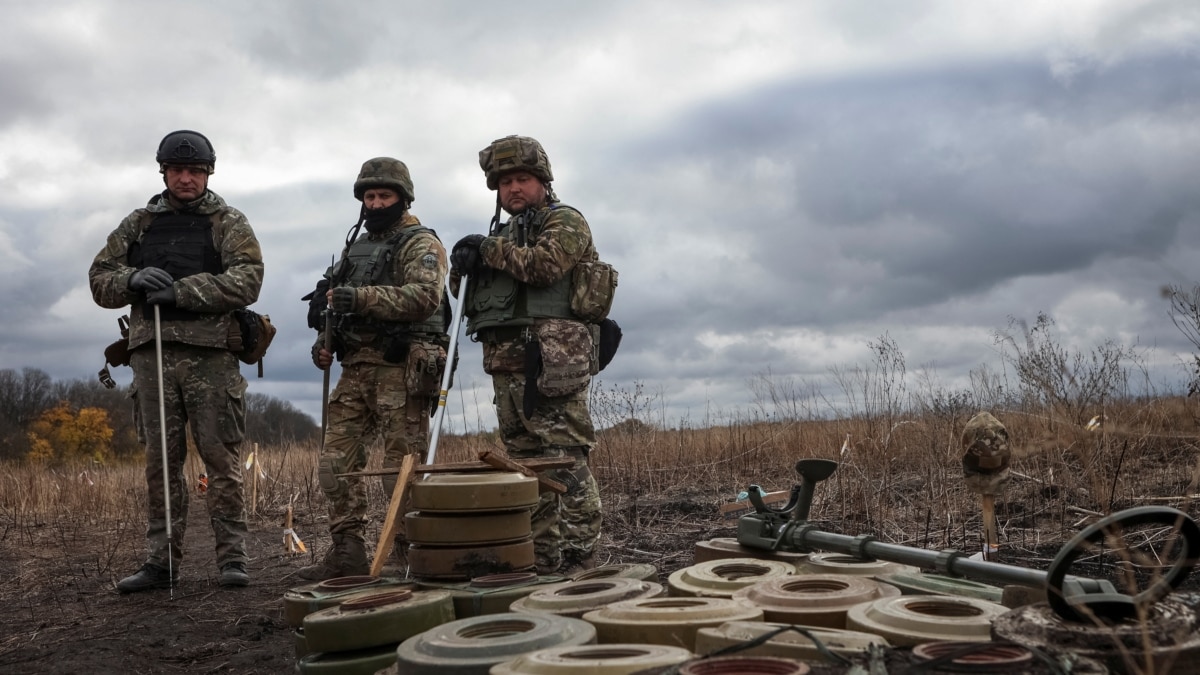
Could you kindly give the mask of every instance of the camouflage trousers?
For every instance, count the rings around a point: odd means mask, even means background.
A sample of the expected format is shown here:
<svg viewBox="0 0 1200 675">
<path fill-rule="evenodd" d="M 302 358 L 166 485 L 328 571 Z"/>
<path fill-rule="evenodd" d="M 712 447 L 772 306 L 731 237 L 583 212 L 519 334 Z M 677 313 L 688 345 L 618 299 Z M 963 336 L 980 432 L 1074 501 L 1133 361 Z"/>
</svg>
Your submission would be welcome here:
<svg viewBox="0 0 1200 675">
<path fill-rule="evenodd" d="M 164 486 L 162 431 L 160 424 L 157 360 L 153 343 L 132 352 L 130 364 L 134 374 L 130 394 L 134 402 L 135 427 L 146 450 L 146 478 L 148 495 L 147 562 L 164 567 L 182 562 L 190 491 L 183 472 L 188 446 L 187 427 L 210 480 L 206 500 L 214 535 L 217 564 L 247 561 L 244 542 L 247 530 L 244 505 L 240 446 L 244 438 L 246 381 L 240 374 L 237 357 L 225 350 L 166 343 L 163 350 L 163 409 L 165 413 L 167 472 L 169 482 L 171 535 L 168 548 Z"/>
<path fill-rule="evenodd" d="M 410 397 L 407 392 L 404 366 L 396 366 L 361 363 L 344 367 L 329 402 L 326 436 L 318 467 L 319 482 L 328 500 L 330 533 L 363 537 L 367 521 L 367 491 L 364 478 L 337 475 L 364 470 L 367 462 L 367 446 L 381 436 L 383 444 L 383 466 L 399 468 L 405 455 L 418 452 L 418 460 L 428 445 L 430 399 L 424 396 Z M 391 497 L 398 475 L 392 474 L 382 478 L 385 495 Z M 406 491 L 401 513 L 409 512 L 410 496 Z M 398 522 L 403 533 L 403 519 Z"/>
<path fill-rule="evenodd" d="M 520 373 L 494 373 L 493 378 L 496 410 L 502 439 L 509 454 L 515 458 L 556 457 L 572 457 L 576 461 L 572 467 L 549 472 L 547 476 L 567 485 L 567 492 L 561 496 L 549 491 L 542 492 L 532 517 L 536 563 L 540 571 L 552 571 L 558 568 L 566 550 L 581 559 L 592 555 L 600 534 L 602 522 L 601 500 L 597 483 L 588 465 L 588 453 L 596 438 L 587 405 L 587 390 L 565 397 L 540 397 L 533 416 L 526 419 L 522 412 L 525 378 Z"/>
</svg>

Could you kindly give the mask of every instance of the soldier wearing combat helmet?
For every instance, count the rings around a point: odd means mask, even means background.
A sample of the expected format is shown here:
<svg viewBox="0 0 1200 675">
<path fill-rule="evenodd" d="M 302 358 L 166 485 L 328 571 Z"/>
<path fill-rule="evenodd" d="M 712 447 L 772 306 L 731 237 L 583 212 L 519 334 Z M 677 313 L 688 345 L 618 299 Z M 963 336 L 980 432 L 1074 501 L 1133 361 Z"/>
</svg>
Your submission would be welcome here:
<svg viewBox="0 0 1200 675">
<path fill-rule="evenodd" d="M 424 227 L 408 209 L 414 198 L 412 179 L 404 162 L 381 156 L 364 163 L 352 191 L 361 203 L 360 217 L 337 264 L 328 269 L 312 297 L 309 325 L 321 332 L 312 348 L 313 362 L 321 371 L 330 368 L 335 355 L 341 363 L 342 373 L 328 403 L 328 423 L 318 467 L 319 483 L 329 502 L 331 546 L 323 560 L 298 572 L 300 577 L 315 580 L 369 573 L 364 538 L 367 504 L 364 479 L 338 475 L 366 468 L 366 448 L 380 435 L 384 442 L 384 466 L 399 469 L 405 454 L 423 452 L 427 446 L 430 412 L 438 397 L 449 339 L 446 331 L 451 311 L 443 289 L 448 266 L 446 252 L 433 230 Z M 330 319 L 334 350 L 325 349 L 322 338 L 325 320 Z M 385 494 L 391 495 L 398 475 L 383 477 Z M 401 533 L 396 542 L 396 552 L 403 558 L 406 544 Z M 366 233 L 356 237 L 359 226 L 365 226 Z"/>
<path fill-rule="evenodd" d="M 246 530 L 239 451 L 245 426 L 244 398 L 247 386 L 229 344 L 233 312 L 257 301 L 265 271 L 259 244 L 245 216 L 207 187 L 217 159 L 211 142 L 197 131 L 179 130 L 164 136 L 155 155 L 167 189 L 127 216 L 110 235 L 88 271 L 94 302 L 109 309 L 130 306 L 129 350 L 134 375 L 131 390 L 140 439 L 145 443 L 148 493 L 147 559 L 140 571 L 119 581 L 116 588 L 123 593 L 171 586 L 182 562 L 189 488 L 182 470 L 188 449 L 187 427 L 211 480 L 207 503 L 214 534 L 221 586 L 244 586 L 249 583 L 244 542 Z M 161 372 L 155 348 L 155 307 L 159 313 L 162 353 Z M 164 492 L 170 495 L 171 536 L 168 542 Z M 168 462 L 169 489 L 163 484 L 163 454 Z M 161 425 L 165 425 L 167 446 L 164 454 Z M 158 379 L 163 381 L 160 407 Z"/>
<path fill-rule="evenodd" d="M 533 517 L 536 561 L 539 573 L 569 572 L 594 565 L 594 549 L 600 533 L 601 507 L 597 485 L 588 465 L 588 454 L 596 439 L 588 405 L 588 385 L 595 368 L 592 330 L 571 309 L 571 278 L 576 264 L 597 259 L 588 223 L 579 211 L 558 201 L 551 187 L 553 175 L 547 154 L 539 142 L 529 137 L 511 136 L 496 140 L 479 153 L 488 188 L 497 191 L 497 210 L 489 236 L 468 235 L 453 247 L 451 285 L 456 288 L 464 275 L 469 279 L 463 297 L 468 333 L 483 346 L 484 370 L 492 376 L 500 433 L 508 453 L 516 458 L 572 457 L 575 466 L 558 472 L 556 478 L 569 487 L 563 496 L 544 491 Z M 511 216 L 503 225 L 498 221 L 501 208 Z"/>
</svg>

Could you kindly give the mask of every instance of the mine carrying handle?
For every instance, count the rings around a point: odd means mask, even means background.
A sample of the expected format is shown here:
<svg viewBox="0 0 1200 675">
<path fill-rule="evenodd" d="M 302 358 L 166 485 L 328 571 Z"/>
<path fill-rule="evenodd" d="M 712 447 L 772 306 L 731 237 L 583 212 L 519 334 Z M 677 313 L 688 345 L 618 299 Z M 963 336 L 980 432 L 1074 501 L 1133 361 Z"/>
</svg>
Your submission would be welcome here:
<svg viewBox="0 0 1200 675">
<path fill-rule="evenodd" d="M 834 473 L 838 464 L 830 460 L 804 459 L 795 465 L 802 482 L 793 489 L 788 505 L 773 510 L 764 503 L 761 488 L 753 484 L 747 492 L 756 511 L 738 520 L 738 540 L 741 545 L 761 549 L 805 552 L 819 550 L 841 553 L 863 560 L 876 559 L 934 569 L 945 575 L 967 577 L 995 583 L 1024 585 L 1045 590 L 1049 604 L 1060 617 L 1072 621 L 1089 621 L 1097 618 L 1108 621 L 1119 621 L 1136 616 L 1138 609 L 1163 599 L 1183 582 L 1200 560 L 1200 526 L 1186 513 L 1170 507 L 1138 507 L 1115 513 L 1094 523 L 1066 543 L 1046 572 L 1004 564 L 970 559 L 968 555 L 955 549 L 936 551 L 880 542 L 872 535 L 849 536 L 822 531 L 807 520 L 816 485 Z M 1146 588 L 1132 596 L 1118 592 L 1111 582 L 1068 575 L 1069 568 L 1078 558 L 1122 533 L 1127 528 L 1146 525 L 1173 528 L 1178 534 L 1177 555 L 1169 569 Z"/>
</svg>

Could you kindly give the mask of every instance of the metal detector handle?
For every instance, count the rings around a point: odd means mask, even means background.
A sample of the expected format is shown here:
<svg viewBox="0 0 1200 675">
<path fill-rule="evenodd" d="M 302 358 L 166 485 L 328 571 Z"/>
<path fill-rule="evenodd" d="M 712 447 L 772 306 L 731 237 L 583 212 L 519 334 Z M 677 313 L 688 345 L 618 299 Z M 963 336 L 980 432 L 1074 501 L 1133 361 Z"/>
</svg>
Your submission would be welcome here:
<svg viewBox="0 0 1200 675">
<path fill-rule="evenodd" d="M 440 386 L 437 407 L 430 429 L 430 442 L 425 464 L 431 464 L 435 462 L 436 452 L 447 401 L 448 391 L 453 374 L 457 351 L 459 328 L 465 305 L 468 276 L 464 274 L 460 279 L 460 296 L 454 308 L 450 326 L 450 341 L 447 349 L 446 366 L 444 370 Z M 449 294 L 449 287 L 445 290 Z"/>
</svg>

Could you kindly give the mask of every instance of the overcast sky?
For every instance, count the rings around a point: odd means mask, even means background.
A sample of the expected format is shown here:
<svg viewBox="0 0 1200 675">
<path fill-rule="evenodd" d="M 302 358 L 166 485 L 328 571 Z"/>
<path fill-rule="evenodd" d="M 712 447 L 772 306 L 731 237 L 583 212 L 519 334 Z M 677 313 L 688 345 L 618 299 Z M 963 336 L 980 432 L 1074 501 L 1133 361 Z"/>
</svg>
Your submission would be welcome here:
<svg viewBox="0 0 1200 675">
<path fill-rule="evenodd" d="M 495 201 L 477 164 L 477 152 L 495 138 L 514 133 L 538 137 L 551 157 L 558 196 L 588 216 L 599 251 L 622 275 L 613 314 L 626 331 L 622 349 L 600 380 L 629 392 L 640 381 L 668 423 L 727 418 L 754 407 L 749 381 L 759 373 L 830 388 L 830 369 L 871 363 L 869 343 L 886 334 L 902 350 L 910 375 L 925 367 L 948 389 L 966 388 L 973 367 L 1002 367 L 992 336 L 1014 317 L 1032 323 L 1039 311 L 1054 317 L 1065 344 L 1086 351 L 1108 338 L 1140 349 L 1157 382 L 1179 387 L 1191 346 L 1171 323 L 1159 288 L 1200 282 L 1200 2 L 1180 1 L 847 0 L 418 2 L 44 0 L 36 3 L 0 0 L 0 278 L 7 300 L 0 328 L 0 368 L 40 368 L 57 380 L 95 377 L 121 312 L 98 308 L 88 290 L 86 268 L 118 221 L 163 188 L 153 156 L 163 134 L 184 127 L 207 134 L 219 157 L 209 187 L 247 215 L 262 244 L 267 272 L 258 308 L 280 327 L 261 381 L 245 366 L 252 390 L 287 400 L 319 420 L 321 377 L 310 361 L 303 294 L 312 288 L 358 216 L 351 185 L 363 160 L 384 154 L 407 162 L 415 183 L 414 213 L 448 243 L 486 229 Z M 493 425 L 479 345 L 465 342 L 450 412 L 454 429 Z"/>
</svg>

